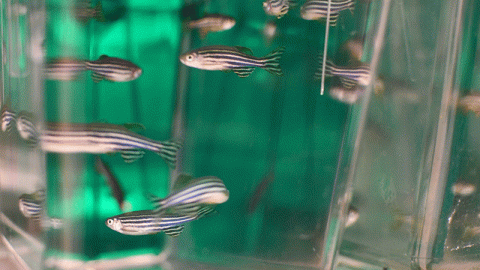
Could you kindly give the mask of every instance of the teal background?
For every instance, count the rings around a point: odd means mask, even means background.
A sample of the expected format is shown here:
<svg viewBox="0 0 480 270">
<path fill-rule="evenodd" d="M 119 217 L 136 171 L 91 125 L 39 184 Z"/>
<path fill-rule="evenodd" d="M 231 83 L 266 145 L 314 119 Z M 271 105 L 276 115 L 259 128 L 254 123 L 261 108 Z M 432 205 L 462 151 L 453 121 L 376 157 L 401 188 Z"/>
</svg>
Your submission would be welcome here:
<svg viewBox="0 0 480 270">
<path fill-rule="evenodd" d="M 46 121 L 78 122 L 141 123 L 147 128 L 142 134 L 152 139 L 165 140 L 170 138 L 178 80 L 187 80 L 184 108 L 185 125 L 181 127 L 184 147 L 180 164 L 181 172 L 198 177 L 213 175 L 222 178 L 230 192 L 229 201 L 217 207 L 217 214 L 188 224 L 183 234 L 171 242 L 175 249 L 173 256 L 179 259 L 221 263 L 222 255 L 269 259 L 280 262 L 313 264 L 319 260 L 348 107 L 326 95 L 320 96 L 320 81 L 313 80 L 318 53 L 323 50 L 325 23 L 301 20 L 298 6 L 280 20 L 266 16 L 259 1 L 216 1 L 196 6 L 182 13 L 193 18 L 204 13 L 220 13 L 236 17 L 237 25 L 229 31 L 209 34 L 205 40 L 200 40 L 196 31 L 182 31 L 181 1 L 160 1 L 153 3 L 142 1 L 102 1 L 108 22 L 89 21 L 86 25 L 76 22 L 72 12 L 73 2 L 47 1 L 47 24 L 46 39 L 47 57 L 69 57 L 94 60 L 103 54 L 132 61 L 143 69 L 143 74 L 136 81 L 120 83 L 108 82 L 93 83 L 88 70 L 73 82 L 46 81 Z M 144 236 L 125 236 L 111 230 L 104 225 L 105 218 L 122 213 L 104 179 L 94 171 L 92 155 L 62 155 L 48 154 L 48 215 L 64 219 L 68 225 L 65 230 L 50 230 L 47 234 L 47 256 L 56 255 L 84 259 L 114 258 L 145 253 L 158 253 L 165 249 L 165 238 L 163 234 Z M 236 45 L 251 48 L 255 56 L 263 56 L 279 46 L 286 46 L 286 51 L 280 62 L 285 75 L 279 78 L 258 68 L 247 78 L 239 78 L 235 74 L 186 68 L 187 76 L 179 75 L 180 40 L 189 36 L 191 42 L 188 46 L 193 49 L 208 45 Z M 120 181 L 132 210 L 152 209 L 144 194 L 149 193 L 162 197 L 168 194 L 169 172 L 165 163 L 156 154 L 148 153 L 140 160 L 131 164 L 125 164 L 119 155 L 102 155 Z M 343 12 L 338 25 L 330 30 L 329 55 L 336 55 L 341 44 L 356 34 L 362 12 L 360 7 L 358 15 Z M 273 169 L 274 177 L 254 213 L 248 215 L 246 207 L 257 185 Z M 265 22 L 276 21 L 278 34 L 271 44 L 266 43 L 262 33 Z"/>
</svg>

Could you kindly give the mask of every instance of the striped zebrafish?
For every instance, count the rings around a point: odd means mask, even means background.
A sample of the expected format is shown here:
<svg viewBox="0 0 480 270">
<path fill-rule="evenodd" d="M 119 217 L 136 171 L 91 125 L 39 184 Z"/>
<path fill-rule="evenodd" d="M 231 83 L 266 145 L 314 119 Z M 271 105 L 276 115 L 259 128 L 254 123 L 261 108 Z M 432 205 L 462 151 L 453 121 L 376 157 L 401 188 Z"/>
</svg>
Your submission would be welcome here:
<svg viewBox="0 0 480 270">
<path fill-rule="evenodd" d="M 182 146 L 176 142 L 168 141 L 156 141 L 140 135 L 129 130 L 123 126 L 119 125 L 100 123 L 83 124 L 63 123 L 46 123 L 43 131 L 39 132 L 33 122 L 25 115 L 19 114 L 17 117 L 17 128 L 21 137 L 28 142 L 34 144 L 39 143 L 41 148 L 46 152 L 63 153 L 93 153 L 95 154 L 120 152 L 123 159 L 129 163 L 141 158 L 146 153 L 142 150 L 147 150 L 155 152 L 163 158 L 170 167 L 175 168 L 178 150 Z"/>
<path fill-rule="evenodd" d="M 45 193 L 43 190 L 39 190 L 34 193 L 30 194 L 22 194 L 19 199 L 19 209 L 22 214 L 26 217 L 28 218 L 39 219 L 41 216 L 43 210 L 43 206 L 45 199 Z"/>
<path fill-rule="evenodd" d="M 336 65 L 327 59 L 325 69 L 325 74 L 329 76 L 338 76 L 343 85 L 347 88 L 351 88 L 357 84 L 362 86 L 366 86 L 370 84 L 371 78 L 371 73 L 369 65 L 362 65 L 354 67 L 341 67 Z M 315 73 L 315 79 L 320 79 L 322 75 L 322 67 L 320 66 Z M 324 57 L 320 56 L 319 62 L 322 63 Z"/>
<path fill-rule="evenodd" d="M 92 71 L 92 78 L 95 82 L 99 82 L 103 80 L 103 79 L 114 82 L 125 82 L 129 81 L 134 80 L 139 77 L 142 73 L 142 69 L 133 63 L 129 61 L 123 59 L 112 57 L 105 55 L 101 55 L 99 59 L 94 61 L 85 61 L 85 65 L 87 69 Z"/>
<path fill-rule="evenodd" d="M 301 17 L 306 20 L 319 20 L 327 18 L 328 10 L 328 4 L 329 0 L 307 0 L 301 8 Z M 331 0 L 330 7 L 330 25 L 335 27 L 340 12 L 349 9 L 352 13 L 355 5 L 353 0 Z"/>
<path fill-rule="evenodd" d="M 14 111 L 13 111 L 6 105 L 5 104 L 2 108 L 1 113 L 1 128 L 3 132 L 10 132 L 14 124 L 15 118 L 16 120 L 16 115 Z"/>
<path fill-rule="evenodd" d="M 123 234 L 130 235 L 142 235 L 155 234 L 163 231 L 166 235 L 173 236 L 178 236 L 183 230 L 185 223 L 195 220 L 199 218 L 199 213 L 189 215 L 173 213 L 165 213 L 159 214 L 151 210 L 144 210 L 140 211 L 134 211 L 115 216 L 107 219 L 105 223 L 109 228 Z M 203 210 L 199 212 L 203 214 Z"/>
<path fill-rule="evenodd" d="M 296 5 L 296 1 L 292 0 L 266 0 L 263 4 L 263 8 L 266 14 L 269 15 L 275 16 L 279 19 L 285 15 L 288 12 L 289 8 Z"/>
<path fill-rule="evenodd" d="M 54 59 L 50 59 L 46 64 L 45 71 L 45 76 L 47 80 L 51 80 L 68 81 L 74 80 L 78 77 L 80 73 L 86 70 L 85 61 L 69 58 L 58 58 Z"/>
<path fill-rule="evenodd" d="M 236 46 L 234 47 L 220 45 L 203 47 L 186 53 L 180 56 L 180 61 L 184 64 L 191 67 L 207 70 L 221 70 L 226 72 L 233 71 L 240 77 L 247 77 L 252 73 L 255 67 L 262 68 L 275 75 L 282 76 L 283 74 L 279 64 L 279 61 L 285 49 L 284 47 L 280 47 L 264 57 L 259 58 L 252 55 L 252 51 L 248 48 Z"/>
<path fill-rule="evenodd" d="M 229 199 L 229 192 L 226 188 L 223 182 L 219 178 L 211 176 L 194 179 L 190 176 L 185 175 L 181 175 L 178 179 L 173 189 L 173 193 L 163 199 L 161 199 L 153 195 L 149 195 L 149 199 L 153 204 L 156 210 L 155 211 L 160 213 L 165 211 L 166 209 L 171 208 L 175 211 L 184 213 L 195 212 L 199 210 L 200 206 L 207 205 L 214 205 L 223 203 Z"/>
<path fill-rule="evenodd" d="M 183 26 L 187 29 L 199 29 L 200 36 L 203 40 L 209 32 L 216 32 L 228 30 L 232 28 L 236 24 L 236 20 L 232 17 L 226 15 L 216 14 L 209 14 L 200 19 L 186 22 Z"/>
</svg>

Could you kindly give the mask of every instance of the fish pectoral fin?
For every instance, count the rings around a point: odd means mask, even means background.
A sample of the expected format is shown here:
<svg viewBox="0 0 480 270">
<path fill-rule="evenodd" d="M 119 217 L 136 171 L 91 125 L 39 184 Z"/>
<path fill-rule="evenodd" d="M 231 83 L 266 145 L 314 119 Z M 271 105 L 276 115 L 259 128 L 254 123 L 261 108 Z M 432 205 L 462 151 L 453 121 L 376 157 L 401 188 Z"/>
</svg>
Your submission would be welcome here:
<svg viewBox="0 0 480 270">
<path fill-rule="evenodd" d="M 255 67 L 243 67 L 239 68 L 234 68 L 233 71 L 235 73 L 240 77 L 242 78 L 247 77 L 253 72 L 254 68 Z"/>
<path fill-rule="evenodd" d="M 145 152 L 140 150 L 134 149 L 131 149 L 127 150 L 123 150 L 121 151 L 121 155 L 124 160 L 126 163 L 130 163 L 135 161 L 138 159 L 143 157 L 145 153 Z"/>
<path fill-rule="evenodd" d="M 154 208 L 160 207 L 161 205 L 161 203 L 162 199 L 157 196 L 150 193 L 146 195 L 148 200 L 154 205 Z"/>
<path fill-rule="evenodd" d="M 126 123 L 122 125 L 127 129 L 135 132 L 144 131 L 146 130 L 146 128 L 143 124 L 139 123 Z"/>
<path fill-rule="evenodd" d="M 170 236 L 175 237 L 179 235 L 180 235 L 184 228 L 184 225 L 177 225 L 179 226 L 175 226 L 169 227 L 163 230 L 165 234 Z"/>
<path fill-rule="evenodd" d="M 253 51 L 250 49 L 246 47 L 238 46 L 234 46 L 237 50 L 241 52 L 249 55 L 253 55 Z"/>
<path fill-rule="evenodd" d="M 92 72 L 92 75 L 91 76 L 94 82 L 97 83 L 103 80 L 104 78 L 104 77 L 96 72 Z"/>
</svg>

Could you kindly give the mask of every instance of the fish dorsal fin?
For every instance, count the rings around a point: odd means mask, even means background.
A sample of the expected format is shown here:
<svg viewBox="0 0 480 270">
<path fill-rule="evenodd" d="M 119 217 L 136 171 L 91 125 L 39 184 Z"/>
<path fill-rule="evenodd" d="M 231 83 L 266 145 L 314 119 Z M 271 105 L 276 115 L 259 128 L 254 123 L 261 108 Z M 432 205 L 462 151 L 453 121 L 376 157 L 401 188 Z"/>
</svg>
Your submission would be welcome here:
<svg viewBox="0 0 480 270">
<path fill-rule="evenodd" d="M 108 56 L 104 54 L 100 56 L 99 59 L 100 60 L 102 60 L 108 58 L 110 57 Z"/>
<path fill-rule="evenodd" d="M 182 189 L 189 184 L 193 180 L 193 176 L 192 176 L 188 174 L 180 174 L 174 184 L 172 188 L 172 191 L 178 191 Z"/>
<path fill-rule="evenodd" d="M 144 125 L 140 123 L 126 123 L 122 125 L 127 129 L 131 131 L 137 132 L 141 131 L 145 131 L 146 129 Z"/>
<path fill-rule="evenodd" d="M 159 197 L 155 195 L 149 193 L 149 194 L 146 195 L 149 201 L 153 204 L 154 208 L 157 208 L 161 206 L 161 203 L 163 199 L 162 199 Z"/>
<path fill-rule="evenodd" d="M 250 49 L 246 47 L 238 46 L 234 46 L 237 50 L 241 52 L 249 55 L 253 55 L 253 51 Z"/>
<path fill-rule="evenodd" d="M 45 199 L 45 190 L 43 189 L 39 189 L 41 190 L 38 190 L 33 193 L 32 194 L 33 198 L 38 201 L 42 201 L 42 203 Z"/>
</svg>

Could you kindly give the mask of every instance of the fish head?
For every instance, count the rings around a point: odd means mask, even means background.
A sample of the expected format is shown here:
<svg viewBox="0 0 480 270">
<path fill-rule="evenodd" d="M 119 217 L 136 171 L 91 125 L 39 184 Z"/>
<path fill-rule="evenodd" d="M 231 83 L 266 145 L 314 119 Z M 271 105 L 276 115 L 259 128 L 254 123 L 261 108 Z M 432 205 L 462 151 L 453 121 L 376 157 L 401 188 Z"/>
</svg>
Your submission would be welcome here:
<svg viewBox="0 0 480 270">
<path fill-rule="evenodd" d="M 214 192 L 213 192 L 205 199 L 204 203 L 209 204 L 219 204 L 223 203 L 227 201 L 229 197 L 229 191 L 225 189 L 224 189 Z"/>
<path fill-rule="evenodd" d="M 310 9 L 305 6 L 305 3 L 301 8 L 300 10 L 301 18 L 305 20 L 318 20 L 319 18 L 319 16 L 313 12 L 308 10 L 312 10 Z"/>
<path fill-rule="evenodd" d="M 139 77 L 140 77 L 140 76 L 142 73 L 142 69 L 138 67 L 133 67 L 132 70 L 132 78 L 135 79 Z"/>
<path fill-rule="evenodd" d="M 201 68 L 201 57 L 199 53 L 195 51 L 191 51 L 193 52 L 188 52 L 184 54 L 180 55 L 180 57 L 179 58 L 182 63 L 188 66 L 196 68 Z"/>
<path fill-rule="evenodd" d="M 228 17 L 229 18 L 225 18 L 222 25 L 222 29 L 225 30 L 231 29 L 236 23 L 236 20 L 234 18 Z"/>
<path fill-rule="evenodd" d="M 120 219 L 116 217 L 111 217 L 113 218 L 108 218 L 105 223 L 107 227 L 108 227 L 111 229 L 121 233 L 124 233 L 124 231 L 122 223 Z"/>
<path fill-rule="evenodd" d="M 26 217 L 29 217 L 29 215 L 25 207 L 25 202 L 23 198 L 20 198 L 19 201 L 19 209 L 22 214 Z"/>
<path fill-rule="evenodd" d="M 266 13 L 266 14 L 271 15 L 275 15 L 273 14 L 272 13 L 272 9 L 271 0 L 266 0 L 268 1 L 263 2 L 263 8 Z"/>
</svg>

